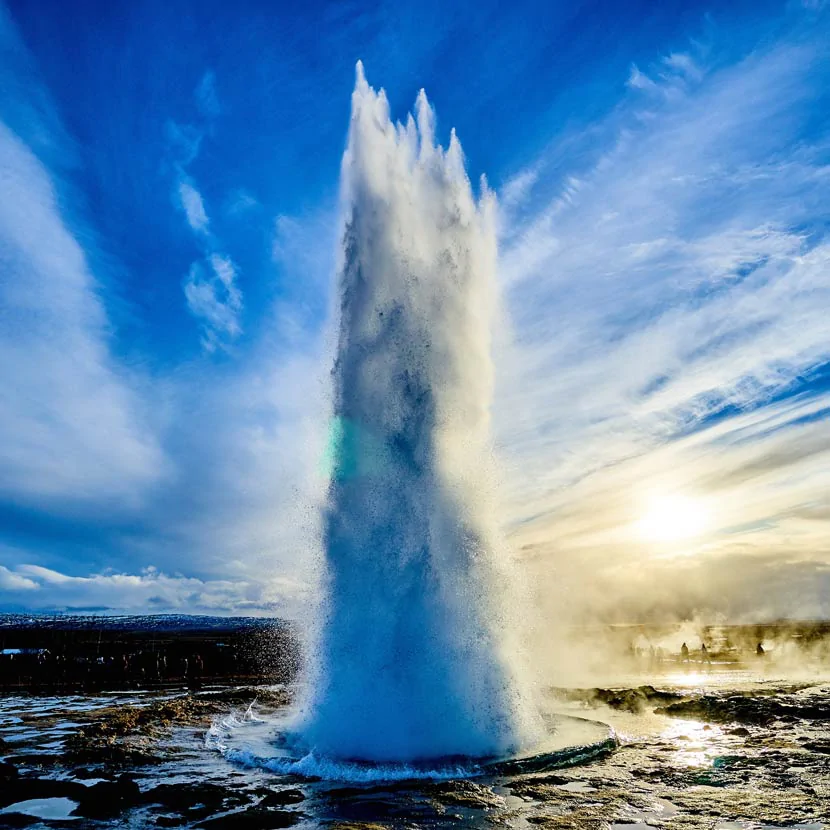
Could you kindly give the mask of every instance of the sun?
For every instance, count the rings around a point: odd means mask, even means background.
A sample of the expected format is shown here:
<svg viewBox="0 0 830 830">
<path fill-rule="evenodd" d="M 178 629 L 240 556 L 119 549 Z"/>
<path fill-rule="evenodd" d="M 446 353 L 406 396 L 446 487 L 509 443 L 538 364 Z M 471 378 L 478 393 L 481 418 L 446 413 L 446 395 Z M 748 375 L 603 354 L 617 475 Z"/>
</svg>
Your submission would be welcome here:
<svg viewBox="0 0 830 830">
<path fill-rule="evenodd" d="M 649 502 L 646 512 L 638 523 L 638 531 L 645 540 L 656 542 L 673 542 L 691 539 L 700 536 L 707 530 L 709 523 L 708 511 L 701 500 L 681 495 L 654 496 Z"/>
</svg>

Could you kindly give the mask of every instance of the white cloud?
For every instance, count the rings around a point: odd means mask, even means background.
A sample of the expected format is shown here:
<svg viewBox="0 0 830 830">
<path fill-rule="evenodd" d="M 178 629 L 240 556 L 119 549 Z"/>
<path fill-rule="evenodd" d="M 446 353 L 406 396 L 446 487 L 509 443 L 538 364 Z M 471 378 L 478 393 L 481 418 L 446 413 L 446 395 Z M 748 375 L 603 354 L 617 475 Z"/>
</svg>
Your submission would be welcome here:
<svg viewBox="0 0 830 830">
<path fill-rule="evenodd" d="M 525 201 L 539 177 L 539 170 L 533 167 L 522 170 L 507 181 L 503 186 L 499 192 L 500 204 L 508 210 L 514 206 Z"/>
<path fill-rule="evenodd" d="M 4 566 L 0 565 L 0 590 L 14 592 L 36 590 L 39 585 L 31 579 L 18 573 L 12 571 Z"/>
<path fill-rule="evenodd" d="M 242 187 L 232 192 L 226 201 L 225 208 L 226 213 L 230 216 L 242 216 L 260 207 L 260 204 L 254 195 Z"/>
<path fill-rule="evenodd" d="M 186 216 L 191 229 L 197 232 L 203 232 L 207 231 L 209 222 L 201 195 L 191 183 L 185 180 L 180 180 L 178 187 L 178 193 L 181 204 Z"/>
<path fill-rule="evenodd" d="M 641 71 L 636 65 L 632 64 L 627 82 L 627 85 L 636 89 L 654 89 L 658 86 L 654 81 Z"/>
<path fill-rule="evenodd" d="M 55 570 L 33 565 L 19 565 L 14 572 L 0 565 L 0 589 L 7 591 L 12 604 L 19 601 L 32 610 L 67 610 L 86 608 L 136 613 L 191 612 L 225 613 L 232 608 L 251 614 L 276 614 L 293 617 L 307 593 L 307 587 L 288 577 L 268 576 L 252 582 L 241 580 L 206 580 L 166 573 L 149 566 L 139 573 L 96 573 L 85 576 L 71 576 Z"/>
<path fill-rule="evenodd" d="M 676 53 L 670 54 L 664 58 L 665 65 L 675 72 L 693 80 L 700 80 L 703 74 L 699 66 L 688 53 Z"/>
<path fill-rule="evenodd" d="M 192 314 L 203 322 L 203 347 L 211 353 L 223 342 L 236 338 L 241 331 L 239 316 L 242 306 L 241 293 L 235 283 L 236 272 L 232 262 L 226 257 L 216 254 L 210 254 L 207 263 L 194 262 L 184 284 L 184 290 L 188 308 Z"/>
<path fill-rule="evenodd" d="M 0 327 L 0 363 L 3 367 L 0 404 L 0 495 L 35 506 L 108 502 L 135 502 L 164 475 L 167 464 L 155 439 L 149 416 L 136 392 L 137 378 L 114 361 L 108 350 L 109 324 L 84 252 L 64 222 L 53 181 L 45 167 L 15 134 L 0 122 L 0 180 L 4 196 L 0 203 L 0 305 L 3 309 L 3 323 Z"/>
</svg>

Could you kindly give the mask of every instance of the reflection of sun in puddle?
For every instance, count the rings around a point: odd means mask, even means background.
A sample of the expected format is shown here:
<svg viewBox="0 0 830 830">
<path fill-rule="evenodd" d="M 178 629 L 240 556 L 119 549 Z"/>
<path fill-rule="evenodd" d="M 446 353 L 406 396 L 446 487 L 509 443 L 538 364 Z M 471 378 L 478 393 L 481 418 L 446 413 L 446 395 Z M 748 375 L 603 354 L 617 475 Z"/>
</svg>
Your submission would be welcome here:
<svg viewBox="0 0 830 830">
<path fill-rule="evenodd" d="M 664 681 L 671 686 L 697 688 L 705 687 L 712 684 L 713 679 L 711 673 L 697 670 L 691 671 L 683 672 L 676 672 L 665 676 Z"/>
<path fill-rule="evenodd" d="M 715 743 L 722 735 L 722 730 L 718 727 L 712 726 L 696 721 L 684 721 L 671 724 L 660 736 L 665 742 L 675 746 L 675 751 L 672 762 L 678 766 L 689 767 L 698 767 L 711 766 L 718 753 Z"/>
</svg>

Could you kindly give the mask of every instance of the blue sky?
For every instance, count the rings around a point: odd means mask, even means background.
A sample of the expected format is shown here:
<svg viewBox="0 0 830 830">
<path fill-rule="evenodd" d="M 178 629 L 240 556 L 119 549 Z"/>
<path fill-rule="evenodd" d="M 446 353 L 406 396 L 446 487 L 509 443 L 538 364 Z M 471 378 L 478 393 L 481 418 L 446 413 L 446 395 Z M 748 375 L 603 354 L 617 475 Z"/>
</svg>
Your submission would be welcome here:
<svg viewBox="0 0 830 830">
<path fill-rule="evenodd" d="M 15 2 L 0 12 L 0 608 L 293 613 L 313 586 L 338 228 L 338 178 L 357 58 L 402 119 L 423 86 L 436 110 L 441 141 L 456 127 L 473 181 L 484 172 L 500 200 L 500 273 L 504 310 L 497 341 L 498 388 L 494 411 L 506 526 L 513 550 L 550 607 L 631 616 L 712 610 L 735 617 L 830 614 L 830 326 L 830 105 L 830 10 L 825 3 L 462 3 L 318 4 L 146 2 Z M 642 532 L 655 510 L 681 521 L 690 510 L 707 516 L 686 534 Z"/>
</svg>

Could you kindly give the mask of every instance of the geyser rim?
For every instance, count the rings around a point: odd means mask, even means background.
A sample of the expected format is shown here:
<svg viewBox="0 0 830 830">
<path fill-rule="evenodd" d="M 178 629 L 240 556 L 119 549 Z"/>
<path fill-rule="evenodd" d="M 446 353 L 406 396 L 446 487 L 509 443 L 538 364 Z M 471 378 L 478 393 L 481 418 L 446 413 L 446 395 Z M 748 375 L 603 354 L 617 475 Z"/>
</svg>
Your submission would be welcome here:
<svg viewBox="0 0 830 830">
<path fill-rule="evenodd" d="M 554 727 L 547 735 L 548 742 L 543 741 L 536 747 L 505 757 L 475 757 L 459 755 L 400 761 L 375 761 L 318 755 L 312 749 L 296 756 L 259 757 L 243 751 L 231 750 L 222 753 L 228 761 L 246 767 L 260 768 L 273 773 L 311 782 L 335 782 L 367 785 L 480 778 L 509 776 L 543 772 L 586 764 L 603 757 L 621 744 L 613 727 L 602 721 L 570 715 L 559 714 L 547 721 Z M 569 723 L 598 730 L 597 740 L 551 747 L 556 727 Z M 284 751 L 300 747 L 299 742 L 291 739 L 298 736 L 282 731 L 275 738 Z"/>
</svg>

